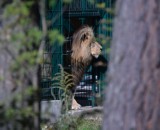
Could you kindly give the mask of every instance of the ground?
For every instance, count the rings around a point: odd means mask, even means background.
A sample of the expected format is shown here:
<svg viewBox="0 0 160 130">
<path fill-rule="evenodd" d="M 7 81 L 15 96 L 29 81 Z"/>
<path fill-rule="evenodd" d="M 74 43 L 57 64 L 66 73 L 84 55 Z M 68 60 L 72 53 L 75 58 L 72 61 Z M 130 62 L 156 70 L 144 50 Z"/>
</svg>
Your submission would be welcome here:
<svg viewBox="0 0 160 130">
<path fill-rule="evenodd" d="M 76 110 L 72 110 L 67 113 L 69 114 L 67 114 L 60 119 L 58 123 L 53 123 L 45 124 L 42 126 L 42 130 L 60 130 L 58 129 L 65 130 L 99 130 L 101 129 L 102 119 L 102 107 L 92 107 L 88 106 L 90 107 L 83 107 L 80 109 Z"/>
</svg>

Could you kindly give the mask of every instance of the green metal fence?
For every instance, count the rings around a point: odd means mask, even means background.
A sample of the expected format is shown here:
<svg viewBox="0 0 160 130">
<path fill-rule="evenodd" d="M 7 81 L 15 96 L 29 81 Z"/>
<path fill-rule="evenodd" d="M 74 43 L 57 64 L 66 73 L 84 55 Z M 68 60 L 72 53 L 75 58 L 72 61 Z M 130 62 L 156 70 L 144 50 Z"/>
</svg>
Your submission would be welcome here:
<svg viewBox="0 0 160 130">
<path fill-rule="evenodd" d="M 96 105 L 95 98 L 97 93 L 101 95 L 102 91 L 104 82 L 104 77 L 107 65 L 108 57 L 107 49 L 110 45 L 110 40 L 108 40 L 112 35 L 112 27 L 113 15 L 112 11 L 105 11 L 106 9 L 108 10 L 112 8 L 115 0 L 98 0 L 93 4 L 86 0 L 75 0 L 70 4 L 64 4 L 61 0 L 57 0 L 56 5 L 47 8 L 47 15 L 46 19 L 52 21 L 51 25 L 50 25 L 49 29 L 58 29 L 60 33 L 64 35 L 66 39 L 65 43 L 62 45 L 57 44 L 46 43 L 43 56 L 44 60 L 42 67 L 42 77 L 41 84 L 42 100 L 51 100 L 58 96 L 53 97 L 51 94 L 51 87 L 53 83 L 52 79 L 53 79 L 54 75 L 60 70 L 58 64 L 62 65 L 66 71 L 70 71 L 70 63 L 68 59 L 71 53 L 71 49 L 72 35 L 77 29 L 83 25 L 90 25 L 94 30 L 98 41 L 99 38 L 100 43 L 104 41 L 102 44 L 103 48 L 102 55 L 98 59 L 94 59 L 91 65 L 84 75 L 83 79 L 77 87 L 76 98 L 81 105 L 92 105 L 92 106 Z M 106 65 L 102 66 L 95 66 L 98 62 L 102 62 Z M 105 5 L 105 9 L 98 8 L 99 5 Z M 55 90 L 55 95 L 58 94 L 59 89 Z M 108 38 L 107 41 L 103 39 Z"/>
</svg>

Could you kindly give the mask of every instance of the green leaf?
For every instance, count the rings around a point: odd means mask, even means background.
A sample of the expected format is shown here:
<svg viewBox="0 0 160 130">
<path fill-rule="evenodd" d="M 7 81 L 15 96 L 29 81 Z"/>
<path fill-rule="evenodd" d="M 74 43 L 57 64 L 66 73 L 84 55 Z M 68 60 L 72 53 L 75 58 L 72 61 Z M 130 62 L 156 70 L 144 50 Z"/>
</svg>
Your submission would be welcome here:
<svg viewBox="0 0 160 130">
<path fill-rule="evenodd" d="M 8 119 L 13 118 L 15 114 L 15 110 L 11 108 L 8 108 L 6 111 L 5 115 L 7 118 Z"/>
<path fill-rule="evenodd" d="M 92 5 L 93 4 L 95 3 L 95 0 L 88 0 L 88 3 L 89 1 Z"/>
<path fill-rule="evenodd" d="M 105 2 L 101 2 L 103 3 L 97 3 L 96 6 L 97 8 L 104 9 L 106 7 Z"/>
<path fill-rule="evenodd" d="M 35 27 L 34 27 L 30 29 L 29 29 L 27 33 L 28 35 L 29 41 L 32 45 L 33 43 L 33 42 L 37 44 L 39 44 L 42 37 L 42 32 L 39 28 Z"/>
<path fill-rule="evenodd" d="M 72 0 L 63 0 L 64 3 L 68 4 L 72 3 Z"/>
<path fill-rule="evenodd" d="M 49 31 L 48 32 L 48 36 L 49 38 L 51 43 L 53 44 L 57 42 L 60 44 L 64 44 L 63 43 L 65 39 L 63 35 L 62 36 L 58 30 L 51 30 Z"/>
</svg>

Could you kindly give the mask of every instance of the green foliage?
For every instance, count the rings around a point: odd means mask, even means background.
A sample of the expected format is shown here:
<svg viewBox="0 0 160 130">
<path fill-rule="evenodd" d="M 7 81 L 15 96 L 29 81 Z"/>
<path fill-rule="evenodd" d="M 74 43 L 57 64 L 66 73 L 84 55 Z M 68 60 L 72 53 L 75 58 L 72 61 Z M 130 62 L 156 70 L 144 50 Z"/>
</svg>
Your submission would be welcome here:
<svg viewBox="0 0 160 130">
<path fill-rule="evenodd" d="M 75 118 L 68 114 L 66 114 L 62 115 L 62 116 L 55 125 L 56 127 L 55 126 L 54 130 L 76 130 L 78 125 L 78 123 L 76 119 L 77 118 Z"/>
<path fill-rule="evenodd" d="M 29 30 L 27 32 L 28 37 L 26 46 L 27 44 L 31 45 L 33 44 L 34 43 L 38 45 L 40 44 L 40 41 L 42 37 L 42 32 L 39 28 L 35 27 L 31 27 L 33 28 L 29 28 Z M 31 44 L 31 43 L 32 43 L 32 44 Z"/>
<path fill-rule="evenodd" d="M 21 55 L 17 57 L 15 65 L 16 67 L 16 64 L 18 68 L 19 66 L 20 65 L 24 64 L 25 65 L 26 64 L 31 65 L 35 65 L 36 64 L 37 52 L 35 49 L 34 51 L 26 52 L 22 53 Z"/>
<path fill-rule="evenodd" d="M 4 77 L 2 76 L 0 76 L 0 81 L 3 81 L 4 79 Z"/>
<path fill-rule="evenodd" d="M 29 118 L 34 116 L 34 115 L 33 111 L 31 107 L 25 107 L 27 108 L 20 109 L 16 108 L 18 109 L 9 108 L 6 110 L 5 115 L 5 116 L 7 120 L 13 119 L 23 118 L 21 119 L 25 118 Z M 16 117 L 17 115 L 17 118 Z"/>
<path fill-rule="evenodd" d="M 56 97 L 58 96 L 58 99 L 59 99 L 64 103 L 64 107 L 63 105 L 64 110 L 62 110 L 64 114 L 65 113 L 68 112 L 69 108 L 71 105 L 72 99 L 71 97 L 72 95 L 70 91 L 71 87 L 73 87 L 74 83 L 73 85 L 72 75 L 64 71 L 63 67 L 60 65 L 59 64 L 60 68 L 60 73 L 56 73 L 53 79 L 53 83 L 51 89 L 51 94 L 55 100 L 56 99 L 57 99 Z M 57 91 L 58 89 L 58 93 Z"/>
<path fill-rule="evenodd" d="M 5 114 L 6 118 L 8 119 L 13 118 L 16 114 L 15 110 L 11 108 L 8 108 Z"/>
<path fill-rule="evenodd" d="M 6 98 L 4 102 L 2 101 L 0 109 L 0 117 L 1 115 L 0 123 L 6 125 L 15 124 L 13 129 L 17 129 L 21 128 L 28 129 L 29 125 L 34 124 L 33 120 L 36 115 L 38 111 L 35 111 L 34 104 L 37 100 L 36 94 L 37 92 L 37 86 L 34 86 L 35 84 L 33 80 L 34 76 L 37 76 L 35 71 L 38 64 L 37 60 L 39 48 L 42 38 L 42 31 L 39 26 L 34 19 L 33 15 L 37 15 L 33 10 L 33 5 L 37 2 L 33 0 L 27 1 L 15 0 L 11 2 L 6 4 L 3 9 L 2 17 L 3 28 L 1 28 L 0 33 L 4 38 L 0 40 L 1 40 L 0 44 L 6 47 L 7 52 L 10 53 L 13 59 L 11 59 L 12 62 L 10 66 L 11 75 L 10 76 L 13 84 L 13 88 L 8 88 L 11 89 L 10 95 L 6 95 Z M 8 79 L 3 79 L 6 80 Z"/>
<path fill-rule="evenodd" d="M 11 38 L 12 41 L 17 43 L 18 41 L 23 42 L 25 41 L 25 34 L 20 32 L 13 34 Z"/>
<path fill-rule="evenodd" d="M 62 36 L 58 30 L 49 30 L 48 32 L 48 36 L 50 40 L 50 43 L 54 44 L 55 43 L 63 44 L 63 43 L 65 39 L 63 35 Z"/>
<path fill-rule="evenodd" d="M 77 124 L 81 124 L 79 125 L 78 126 L 77 130 L 101 130 L 101 122 L 93 120 L 89 120 L 86 119 L 82 120 Z"/>
<path fill-rule="evenodd" d="M 28 16 L 30 12 L 29 13 L 29 9 L 33 3 L 33 1 L 25 1 L 27 2 L 15 1 L 17 2 L 12 2 L 12 3 L 7 5 L 4 13 L 5 16 L 8 17 L 12 15 L 15 15 Z"/>
<path fill-rule="evenodd" d="M 95 0 L 89 0 L 87 1 L 91 3 L 91 4 L 95 4 Z"/>
<path fill-rule="evenodd" d="M 72 79 L 72 75 L 64 71 L 63 67 L 60 65 L 59 64 L 60 68 L 60 73 L 55 74 L 54 79 L 53 77 L 53 81 L 54 81 L 56 82 L 51 85 L 64 89 L 65 91 L 69 89 L 74 85 Z"/>
<path fill-rule="evenodd" d="M 101 130 L 101 128 L 102 122 L 98 121 L 99 120 L 83 119 L 79 119 L 74 116 L 67 114 L 66 114 L 62 116 L 57 122 L 53 124 L 47 125 L 42 126 L 42 130 Z"/>
<path fill-rule="evenodd" d="M 50 8 L 51 8 L 55 6 L 57 2 L 57 0 L 48 0 L 48 4 Z"/>
<path fill-rule="evenodd" d="M 69 111 L 68 106 L 70 105 L 69 103 L 71 102 L 70 97 L 70 93 L 69 88 L 73 86 L 72 77 L 72 75 L 64 71 L 63 67 L 60 64 L 60 72 L 56 74 L 55 75 L 53 79 L 53 85 L 52 83 L 51 93 L 54 99 L 57 99 L 56 96 L 58 94 L 58 99 L 59 99 L 63 102 L 65 102 L 65 106 L 61 106 L 67 108 L 64 113 L 63 113 L 59 119 L 55 124 L 46 126 L 48 125 L 43 126 L 44 130 L 100 130 L 101 126 L 101 122 L 97 121 L 95 121 L 84 119 L 78 119 L 77 117 L 73 116 L 68 113 Z M 58 93 L 57 91 L 57 89 L 59 89 Z"/>
<path fill-rule="evenodd" d="M 97 8 L 104 9 L 106 8 L 106 6 L 105 2 L 101 2 L 103 3 L 97 3 L 96 6 Z"/>
<path fill-rule="evenodd" d="M 11 101 L 12 106 L 5 109 L 2 109 L 2 111 L 0 111 L 0 114 L 3 119 L 3 122 L 1 123 L 8 123 L 12 121 L 12 122 L 18 126 L 19 123 L 22 122 L 27 122 L 25 121 L 30 122 L 28 121 L 33 119 L 33 117 L 37 114 L 35 113 L 34 112 L 33 107 L 29 105 L 25 105 L 24 103 L 24 99 L 29 99 L 32 95 L 33 97 L 33 95 L 35 91 L 32 86 L 31 86 L 26 89 L 20 94 L 16 94 L 13 96 L 12 97 L 12 103 Z M 3 102 L 1 105 L 3 106 Z M 2 112 L 4 113 L 1 113 Z"/>
<path fill-rule="evenodd" d="M 64 3 L 69 4 L 74 0 L 63 0 Z"/>
</svg>

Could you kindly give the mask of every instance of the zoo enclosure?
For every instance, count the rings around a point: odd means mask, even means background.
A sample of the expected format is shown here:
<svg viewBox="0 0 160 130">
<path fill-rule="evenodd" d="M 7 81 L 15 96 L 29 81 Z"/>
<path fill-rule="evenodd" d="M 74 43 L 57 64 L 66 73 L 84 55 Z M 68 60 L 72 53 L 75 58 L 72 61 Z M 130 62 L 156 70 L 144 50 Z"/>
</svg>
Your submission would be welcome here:
<svg viewBox="0 0 160 130">
<path fill-rule="evenodd" d="M 42 67 L 41 84 L 42 100 L 54 100 L 53 95 L 50 93 L 53 87 L 53 78 L 58 71 L 59 73 L 59 68 L 58 64 L 61 64 L 66 71 L 70 71 L 70 63 L 67 58 L 70 57 L 71 51 L 72 34 L 79 28 L 84 25 L 88 25 L 92 27 L 96 36 L 98 41 L 102 44 L 103 48 L 102 55 L 98 59 L 94 59 L 88 70 L 86 70 L 84 77 L 80 83 L 77 87 L 76 94 L 76 98 L 81 105 L 92 105 L 92 106 L 96 105 L 96 96 L 97 94 L 101 95 L 103 87 L 104 79 L 104 75 L 107 68 L 107 64 L 108 58 L 107 48 L 109 48 L 110 44 L 110 40 L 106 39 L 112 37 L 112 23 L 113 15 L 112 10 L 115 0 L 98 0 L 93 4 L 86 0 L 75 0 L 70 4 L 64 4 L 61 0 L 57 0 L 56 4 L 52 6 L 48 6 L 48 2 L 46 2 L 47 12 L 46 10 L 47 18 L 46 16 L 47 21 L 51 21 L 51 26 L 50 24 L 49 29 L 57 29 L 60 33 L 64 35 L 66 40 L 63 45 L 57 44 L 59 43 L 53 44 L 48 41 L 45 45 L 43 56 L 44 61 Z M 58 97 L 58 89 L 54 90 L 55 97 Z M 98 7 L 105 6 L 106 11 Z"/>
</svg>

